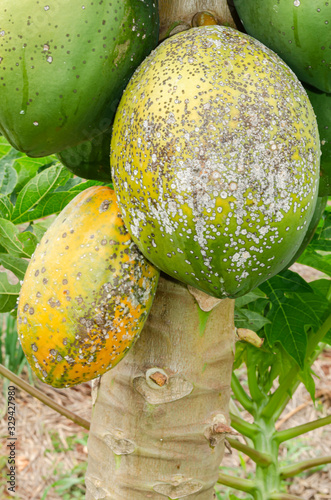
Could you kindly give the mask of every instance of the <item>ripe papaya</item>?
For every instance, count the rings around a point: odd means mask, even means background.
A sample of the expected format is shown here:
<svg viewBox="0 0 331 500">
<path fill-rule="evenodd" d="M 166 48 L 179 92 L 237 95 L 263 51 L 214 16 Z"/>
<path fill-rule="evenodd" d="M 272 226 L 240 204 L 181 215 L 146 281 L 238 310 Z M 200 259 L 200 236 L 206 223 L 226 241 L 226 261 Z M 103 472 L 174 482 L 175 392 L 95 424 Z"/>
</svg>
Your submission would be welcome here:
<svg viewBox="0 0 331 500">
<path fill-rule="evenodd" d="M 331 92 L 331 10 L 329 2 L 324 0 L 234 0 L 234 4 L 247 33 L 256 38 L 276 52 L 292 69 L 301 80 L 312 85 L 325 92 Z"/>
<path fill-rule="evenodd" d="M 19 5 L 11 0 L 2 0 L 1 5 L 0 32 L 0 69 L 1 89 L 0 112 L 0 131 L 16 149 L 34 157 L 44 156 L 58 152 L 92 138 L 109 128 L 114 116 L 121 94 L 134 70 L 158 42 L 158 9 L 156 0 L 122 0 L 89 2 L 85 3 L 78 0 L 50 0 L 45 4 L 35 0 L 26 0 Z"/>
<path fill-rule="evenodd" d="M 165 273 L 219 298 L 241 296 L 285 267 L 301 245 L 315 208 L 318 191 L 320 148 L 315 114 L 304 89 L 294 74 L 276 54 L 249 36 L 227 27 L 207 26 L 186 31 L 167 39 L 145 59 L 133 76 L 124 92 L 115 117 L 111 147 L 111 163 L 114 184 L 124 221 L 133 239 L 144 255 Z"/>
<path fill-rule="evenodd" d="M 139 335 L 151 307 L 158 281 L 159 271 L 143 257 L 130 237 L 123 223 L 113 190 L 107 187 L 97 186 L 88 189 L 78 195 L 67 205 L 44 235 L 28 267 L 20 293 L 18 308 L 18 332 L 23 350 L 33 370 L 40 379 L 55 387 L 67 387 L 93 379 L 116 365 Z"/>
<path fill-rule="evenodd" d="M 107 182 L 111 182 L 110 161 L 110 152 L 111 128 L 94 138 L 90 141 L 86 141 L 76 146 L 64 150 L 57 154 L 58 158 L 65 167 L 77 176 L 87 179 L 96 180 Z"/>
<path fill-rule="evenodd" d="M 306 86 L 307 93 L 316 115 L 320 138 L 322 155 L 321 156 L 320 175 L 319 196 L 323 197 L 331 195 L 331 94 L 321 92 L 311 87 Z"/>
</svg>

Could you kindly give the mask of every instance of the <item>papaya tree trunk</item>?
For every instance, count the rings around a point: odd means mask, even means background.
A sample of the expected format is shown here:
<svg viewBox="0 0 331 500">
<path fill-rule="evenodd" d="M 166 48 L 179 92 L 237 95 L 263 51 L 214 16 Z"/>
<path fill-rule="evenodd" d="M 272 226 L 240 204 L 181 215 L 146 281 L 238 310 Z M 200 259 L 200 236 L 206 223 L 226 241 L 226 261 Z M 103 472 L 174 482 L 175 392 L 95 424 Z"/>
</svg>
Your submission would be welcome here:
<svg viewBox="0 0 331 500">
<path fill-rule="evenodd" d="M 185 286 L 167 277 L 161 277 L 153 306 L 140 337 L 125 358 L 113 369 L 102 376 L 97 392 L 88 444 L 89 456 L 88 469 L 86 477 L 87 500 L 98 499 L 117 500 L 174 499 L 188 497 L 192 499 L 211 500 L 224 450 L 224 439 L 229 421 L 228 411 L 234 344 L 233 300 L 228 299 L 220 301 L 211 298 L 211 304 L 203 304 L 198 296 L 198 302 Z M 201 307 L 212 310 L 204 312 Z"/>
<path fill-rule="evenodd" d="M 150 315 L 138 340 L 124 359 L 113 369 L 101 377 L 94 390 L 94 402 L 88 446 L 89 457 L 86 478 L 87 500 L 156 500 L 185 498 L 207 500 L 214 498 L 214 485 L 218 478 L 219 468 L 224 452 L 224 440 L 229 423 L 228 411 L 235 336 L 234 321 L 234 301 L 229 299 L 220 301 L 185 286 L 166 276 L 161 276 Z M 190 27 L 197 12 L 209 11 L 219 23 L 235 26 L 227 0 L 159 0 L 161 39 L 177 24 Z"/>
<path fill-rule="evenodd" d="M 195 15 L 200 12 L 207 11 L 214 15 L 218 23 L 222 25 L 236 26 L 233 16 L 235 16 L 233 8 L 229 5 L 227 0 L 159 0 L 160 24 L 160 38 L 163 39 L 170 28 L 175 23 L 190 26 Z"/>
</svg>

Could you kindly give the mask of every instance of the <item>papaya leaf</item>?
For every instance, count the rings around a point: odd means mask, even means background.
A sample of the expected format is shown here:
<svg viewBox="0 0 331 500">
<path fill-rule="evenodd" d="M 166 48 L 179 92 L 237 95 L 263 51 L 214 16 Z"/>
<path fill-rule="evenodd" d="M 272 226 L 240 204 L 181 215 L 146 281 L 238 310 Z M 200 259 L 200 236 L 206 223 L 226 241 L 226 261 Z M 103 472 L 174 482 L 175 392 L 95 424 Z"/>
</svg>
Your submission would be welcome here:
<svg viewBox="0 0 331 500">
<path fill-rule="evenodd" d="M 299 375 L 298 375 L 301 382 L 303 383 L 311 397 L 312 401 L 315 402 L 315 382 L 312 376 L 312 374 L 311 369 L 309 365 L 305 365 L 302 371 L 300 371 Z"/>
<path fill-rule="evenodd" d="M 39 158 L 31 158 L 25 155 L 13 161 L 13 167 L 17 173 L 18 177 L 16 188 L 16 193 L 23 189 L 27 182 L 31 180 L 38 172 L 41 167 L 47 165 L 51 166 L 53 164 L 57 161 L 56 157 L 51 156 Z"/>
<path fill-rule="evenodd" d="M 18 155 L 22 154 L 20 153 L 13 148 L 12 147 L 5 138 L 4 136 L 0 136 L 0 162 L 2 162 L 2 158 L 8 155 L 12 152 L 17 155 Z"/>
<path fill-rule="evenodd" d="M 15 308 L 16 304 L 19 294 L 20 288 L 20 284 L 13 285 L 9 283 L 7 274 L 5 272 L 1 272 L 0 275 L 0 313 L 9 312 Z"/>
<path fill-rule="evenodd" d="M 100 181 L 88 180 L 79 184 L 73 185 L 70 190 L 72 192 L 76 192 L 76 194 L 77 194 L 91 187 L 98 185 L 104 185 L 104 184 L 99 182 Z M 112 188 L 113 190 L 113 185 L 111 184 L 106 184 L 108 186 Z"/>
<path fill-rule="evenodd" d="M 321 279 L 310 282 L 310 285 L 314 292 L 316 294 L 326 298 L 330 301 L 331 301 L 331 281 L 328 279 Z"/>
<path fill-rule="evenodd" d="M 14 207 L 11 202 L 7 196 L 0 196 L 0 217 L 5 219 L 9 219 L 10 220 Z"/>
<path fill-rule="evenodd" d="M 19 240 L 19 231 L 17 227 L 13 223 L 9 221 L 4 219 L 0 219 L 0 245 L 10 254 L 16 257 L 22 257 L 29 258 L 30 254 L 25 251 L 23 243 Z"/>
<path fill-rule="evenodd" d="M 269 280 L 264 289 L 270 288 L 269 296 L 272 297 L 272 306 L 266 317 L 271 321 L 265 327 L 265 332 L 268 342 L 272 346 L 279 342 L 290 356 L 297 362 L 301 369 L 303 369 L 307 345 L 307 330 L 311 327 L 317 331 L 322 322 L 322 319 L 330 308 L 329 302 L 321 297 L 312 293 L 296 293 L 288 297 L 284 294 L 277 294 L 273 287 L 272 280 Z"/>
<path fill-rule="evenodd" d="M 250 329 L 257 332 L 265 325 L 271 321 L 257 312 L 246 309 L 240 309 L 235 311 L 235 326 L 238 328 L 245 328 Z"/>
<path fill-rule="evenodd" d="M 26 212 L 23 216 L 18 218 L 19 222 L 29 222 L 49 216 L 58 213 L 75 197 L 77 193 L 69 191 L 71 192 L 55 192 L 47 193 L 40 204 L 36 204 L 31 210 Z"/>
<path fill-rule="evenodd" d="M 248 304 L 260 298 L 264 298 L 265 297 L 265 293 L 261 290 L 257 288 L 250 292 L 249 292 L 241 297 L 237 298 L 235 301 L 235 307 L 239 309 Z"/>
<path fill-rule="evenodd" d="M 38 243 L 38 239 L 37 239 L 36 235 L 29 231 L 25 231 L 23 232 L 18 234 L 17 239 L 23 244 L 24 252 L 30 257 L 31 257 L 35 250 Z"/>
<path fill-rule="evenodd" d="M 23 280 L 25 275 L 26 270 L 28 265 L 28 261 L 17 257 L 15 257 L 6 253 L 0 253 L 0 264 L 6 269 L 12 272 L 19 280 Z"/>
<path fill-rule="evenodd" d="M 17 224 L 34 220 L 39 217 L 43 217 L 55 211 L 60 211 L 62 206 L 56 207 L 55 201 L 53 195 L 53 191 L 59 186 L 65 184 L 72 174 L 64 167 L 59 164 L 46 169 L 31 179 L 19 193 L 11 221 Z M 45 205 L 47 205 L 47 210 L 44 210 Z"/>
<path fill-rule="evenodd" d="M 309 266 L 319 271 L 331 276 L 331 254 L 324 254 L 319 252 L 308 246 L 304 253 L 301 255 L 297 261 L 298 263 Z"/>
<path fill-rule="evenodd" d="M 34 233 L 36 236 L 38 241 L 40 241 L 42 237 L 47 230 L 54 221 L 56 217 L 55 213 L 53 216 L 48 217 L 45 219 L 41 221 L 35 222 L 33 225 L 33 229 Z"/>
<path fill-rule="evenodd" d="M 10 164 L 6 163 L 3 165 L 1 165 L 0 172 L 0 195 L 7 195 L 11 193 L 14 189 L 16 185 L 18 178 L 17 172 L 16 171 Z"/>
<path fill-rule="evenodd" d="M 285 293 L 312 293 L 312 289 L 308 283 L 298 274 L 290 270 L 285 270 L 280 273 L 269 280 L 265 282 L 259 287 L 268 297 L 272 302 L 277 296 L 281 296 Z"/>
</svg>

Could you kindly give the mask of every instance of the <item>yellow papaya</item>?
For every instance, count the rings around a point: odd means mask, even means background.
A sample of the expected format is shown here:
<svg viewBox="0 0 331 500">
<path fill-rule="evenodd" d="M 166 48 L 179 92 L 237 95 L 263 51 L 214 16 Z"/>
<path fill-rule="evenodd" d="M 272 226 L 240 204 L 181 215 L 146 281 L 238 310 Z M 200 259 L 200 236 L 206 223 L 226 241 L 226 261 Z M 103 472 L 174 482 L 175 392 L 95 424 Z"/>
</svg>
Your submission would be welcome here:
<svg viewBox="0 0 331 500">
<path fill-rule="evenodd" d="M 159 271 L 145 259 L 133 242 L 123 222 L 113 189 L 102 186 L 94 186 L 77 195 L 60 214 L 44 235 L 29 264 L 21 290 L 18 307 L 18 331 L 22 347 L 33 370 L 40 379 L 55 387 L 67 387 L 93 379 L 117 364 L 140 333 L 150 310 L 156 289 Z"/>
</svg>

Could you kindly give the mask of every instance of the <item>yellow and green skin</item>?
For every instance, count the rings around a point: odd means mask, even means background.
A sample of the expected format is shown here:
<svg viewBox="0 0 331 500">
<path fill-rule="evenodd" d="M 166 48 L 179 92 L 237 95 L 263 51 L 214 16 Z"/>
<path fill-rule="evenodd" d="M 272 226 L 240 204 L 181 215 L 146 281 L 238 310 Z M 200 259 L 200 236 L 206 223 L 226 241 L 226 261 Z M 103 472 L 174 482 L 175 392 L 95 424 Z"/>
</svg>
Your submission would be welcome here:
<svg viewBox="0 0 331 500">
<path fill-rule="evenodd" d="M 44 235 L 28 267 L 21 290 L 18 307 L 18 332 L 22 347 L 31 367 L 41 380 L 55 387 L 67 387 L 90 380 L 110 369 L 120 361 L 140 333 L 152 304 L 160 272 L 143 257 L 133 242 L 124 225 L 116 200 L 114 191 L 107 187 L 96 186 L 85 190 L 71 201 Z"/>
<path fill-rule="evenodd" d="M 192 29 L 174 36 L 162 43 L 139 67 L 125 90 L 115 118 L 111 148 L 111 163 L 115 189 L 125 222 L 133 239 L 147 258 L 167 274 L 216 297 L 236 297 L 244 294 L 284 268 L 300 247 L 315 209 L 318 192 L 320 149 L 318 130 L 314 111 L 299 80 L 278 56 L 254 39 L 230 28 L 215 26 L 207 26 Z"/>
</svg>

